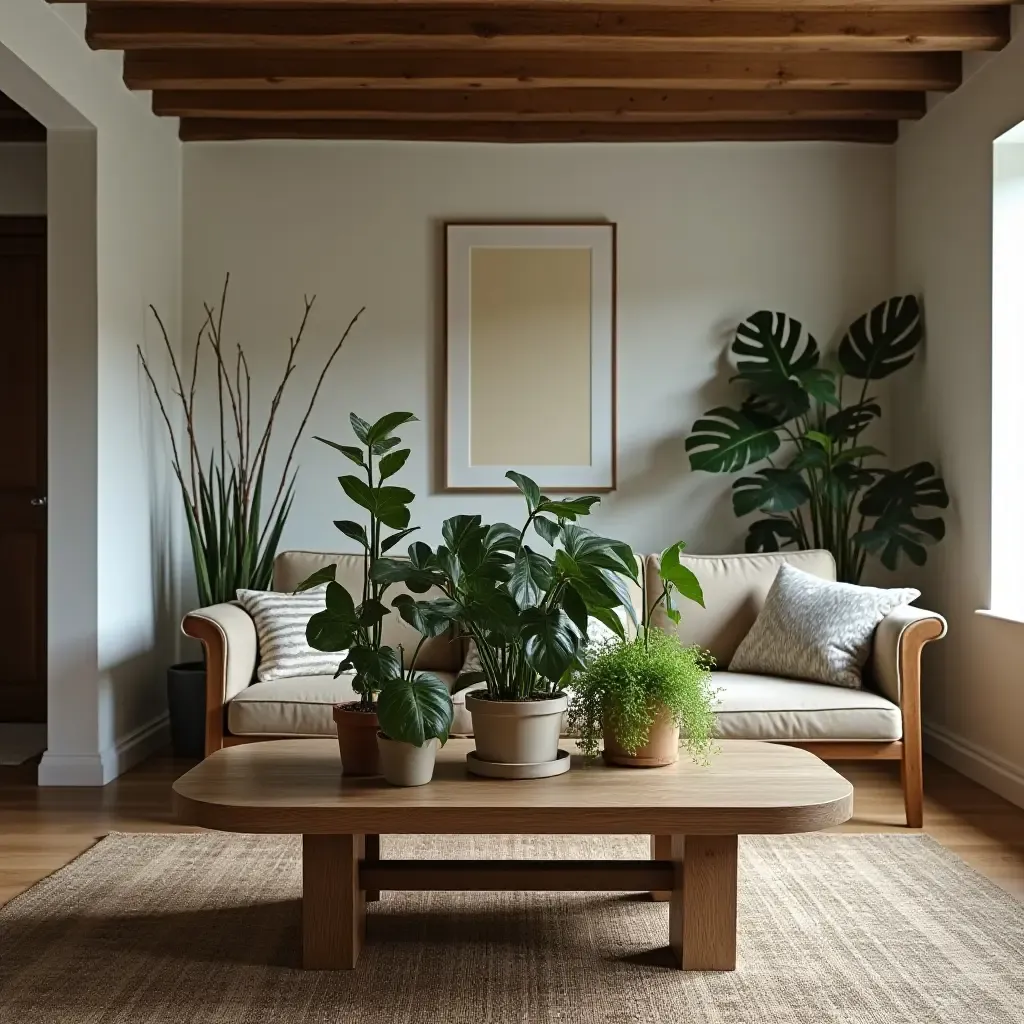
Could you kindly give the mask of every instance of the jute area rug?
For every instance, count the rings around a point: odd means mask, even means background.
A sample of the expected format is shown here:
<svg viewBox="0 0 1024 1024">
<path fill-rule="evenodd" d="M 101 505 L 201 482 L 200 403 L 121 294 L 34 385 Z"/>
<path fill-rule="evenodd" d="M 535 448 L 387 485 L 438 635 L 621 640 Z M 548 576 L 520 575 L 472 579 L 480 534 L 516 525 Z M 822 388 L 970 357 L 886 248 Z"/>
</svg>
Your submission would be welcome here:
<svg viewBox="0 0 1024 1024">
<path fill-rule="evenodd" d="M 834 836 L 741 839 L 738 971 L 686 975 L 670 967 L 667 952 L 668 907 L 636 894 L 572 893 L 388 893 L 368 910 L 368 944 L 354 973 L 299 971 L 300 867 L 298 838 L 209 835 L 113 835 L 0 910 L 0 1020 L 6 1024 L 163 1024 L 167 1022 L 252 1024 L 490 1024 L 550 1022 L 561 1024 L 825 1024 L 1020 1024 L 1024 1019 L 1024 907 L 925 836 Z M 646 857 L 644 837 L 479 837 L 385 837 L 385 857 Z"/>
</svg>

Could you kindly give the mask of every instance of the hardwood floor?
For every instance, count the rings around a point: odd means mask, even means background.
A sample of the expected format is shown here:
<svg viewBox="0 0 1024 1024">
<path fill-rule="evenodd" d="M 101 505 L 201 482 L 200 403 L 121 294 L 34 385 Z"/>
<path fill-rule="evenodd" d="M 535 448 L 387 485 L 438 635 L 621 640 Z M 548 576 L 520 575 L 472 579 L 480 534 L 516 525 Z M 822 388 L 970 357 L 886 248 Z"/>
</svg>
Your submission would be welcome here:
<svg viewBox="0 0 1024 1024">
<path fill-rule="evenodd" d="M 190 831 L 173 822 L 169 785 L 192 764 L 158 755 L 102 789 L 39 788 L 34 785 L 36 765 L 0 769 L 0 904 L 73 859 L 109 831 Z M 925 832 L 1020 899 L 1024 901 L 1024 811 L 939 763 L 928 759 L 925 769 Z M 855 786 L 855 818 L 836 830 L 844 832 L 908 832 L 903 823 L 903 805 L 896 763 L 850 762 L 835 765 Z"/>
</svg>

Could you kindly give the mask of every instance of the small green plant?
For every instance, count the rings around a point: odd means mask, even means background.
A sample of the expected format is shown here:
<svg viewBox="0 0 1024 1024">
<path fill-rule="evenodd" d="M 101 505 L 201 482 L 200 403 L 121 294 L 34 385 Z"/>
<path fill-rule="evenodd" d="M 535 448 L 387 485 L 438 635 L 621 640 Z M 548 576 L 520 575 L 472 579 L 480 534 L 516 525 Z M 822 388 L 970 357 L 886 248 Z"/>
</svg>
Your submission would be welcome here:
<svg viewBox="0 0 1024 1024">
<path fill-rule="evenodd" d="M 611 644 L 597 651 L 575 677 L 568 715 L 569 731 L 578 736 L 579 749 L 587 756 L 595 756 L 605 728 L 613 729 L 618 743 L 631 755 L 647 742 L 650 729 L 660 709 L 664 708 L 680 727 L 683 741 L 696 762 L 706 763 L 711 752 L 715 723 L 713 708 L 715 699 L 710 676 L 713 660 L 709 653 L 694 645 L 684 645 L 678 638 L 655 627 L 645 627 L 635 638 Z"/>
<path fill-rule="evenodd" d="M 438 677 L 430 673 L 415 671 L 416 658 L 423 643 L 427 638 L 426 634 L 420 641 L 409 668 L 402 668 L 399 676 L 387 681 L 378 694 L 377 711 L 380 728 L 388 738 L 418 746 L 433 738 L 439 740 L 442 746 L 447 740 L 454 717 L 453 703 L 447 685 Z"/>
<path fill-rule="evenodd" d="M 568 710 L 569 730 L 578 736 L 581 753 L 595 757 L 604 730 L 612 730 L 620 746 L 632 755 L 648 741 L 651 726 L 663 708 L 680 727 L 682 739 L 696 762 L 708 762 L 715 725 L 714 707 L 715 697 L 709 674 L 715 663 L 710 653 L 695 645 L 684 645 L 677 637 L 651 625 L 653 614 L 662 604 L 669 619 L 677 625 L 682 617 L 674 599 L 677 594 L 704 607 L 703 591 L 695 574 L 679 561 L 685 544 L 679 541 L 663 551 L 659 561 L 661 592 L 653 602 L 648 600 L 645 575 L 641 620 L 635 637 L 615 640 L 587 652 L 573 678 L 573 697 Z"/>
</svg>

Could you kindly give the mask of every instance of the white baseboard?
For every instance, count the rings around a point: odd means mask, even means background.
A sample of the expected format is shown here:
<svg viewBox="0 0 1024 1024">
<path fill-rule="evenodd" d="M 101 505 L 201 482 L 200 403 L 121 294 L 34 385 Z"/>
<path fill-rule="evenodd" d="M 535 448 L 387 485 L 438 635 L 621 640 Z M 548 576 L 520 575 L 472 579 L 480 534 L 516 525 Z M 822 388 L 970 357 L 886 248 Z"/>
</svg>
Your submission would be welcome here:
<svg viewBox="0 0 1024 1024">
<path fill-rule="evenodd" d="M 46 752 L 41 760 L 37 777 L 39 786 L 103 786 L 166 744 L 169 738 L 169 721 L 167 713 L 163 712 L 150 721 L 132 730 L 120 738 L 114 745 L 94 754 L 65 754 Z"/>
<path fill-rule="evenodd" d="M 973 743 L 943 728 L 926 724 L 923 729 L 924 747 L 926 752 L 1018 806 L 1024 808 L 1024 768 L 979 747 Z"/>
</svg>

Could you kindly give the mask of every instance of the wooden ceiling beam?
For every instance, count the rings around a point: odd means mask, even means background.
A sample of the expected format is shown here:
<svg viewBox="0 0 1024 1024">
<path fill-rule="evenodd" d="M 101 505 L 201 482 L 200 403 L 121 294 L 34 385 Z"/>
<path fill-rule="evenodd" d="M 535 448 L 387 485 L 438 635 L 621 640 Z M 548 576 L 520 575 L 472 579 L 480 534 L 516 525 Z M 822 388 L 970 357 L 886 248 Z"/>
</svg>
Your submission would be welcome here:
<svg viewBox="0 0 1024 1024">
<path fill-rule="evenodd" d="M 753 89 L 772 88 L 936 91 L 956 89 L 961 80 L 960 56 L 952 53 L 848 54 L 664 54 L 457 52 L 359 52 L 199 50 L 182 51 L 142 50 L 125 53 L 124 80 L 133 89 L 425 88 L 522 88 L 614 85 L 625 88 Z"/>
<path fill-rule="evenodd" d="M 185 141 L 257 139 L 351 139 L 520 143 L 539 142 L 642 142 L 810 140 L 892 143 L 899 129 L 894 121 L 842 121 L 716 122 L 667 124 L 649 123 L 622 123 L 608 124 L 582 123 L 464 122 L 300 120 L 276 120 L 182 119 L 179 134 Z"/>
<path fill-rule="evenodd" d="M 626 10 L 638 6 L 663 10 L 762 10 L 777 11 L 782 5 L 779 0 L 643 0 L 642 4 L 634 4 L 629 0 L 449 0 L 442 6 L 457 7 L 479 12 L 523 8 Z M 1017 0 L 785 0 L 785 9 L 896 10 L 958 9 L 1009 6 Z M 342 8 L 364 8 L 371 5 L 401 8 L 436 8 L 443 5 L 436 0 L 377 0 L 375 5 L 372 0 L 215 0 L 218 6 L 238 8 L 272 8 L 295 9 L 314 7 L 319 9 Z M 213 0 L 89 0 L 90 6 L 186 7 L 197 8 L 209 6 Z M 53 4 L 79 3 L 83 0 L 48 0 Z"/>
<path fill-rule="evenodd" d="M 189 118 L 248 119 L 451 121 L 688 122 L 692 121 L 809 120 L 893 120 L 921 118 L 926 110 L 924 93 L 769 90 L 752 91 L 636 90 L 595 88 L 589 89 L 495 90 L 331 90 L 158 91 L 153 94 L 153 110 L 159 115 Z"/>
<path fill-rule="evenodd" d="M 88 44 L 98 49 L 254 48 L 258 49 L 537 50 L 615 50 L 619 52 L 686 51 L 813 51 L 988 50 L 1001 48 L 1010 39 L 1009 8 L 932 11 L 746 11 L 633 9 L 614 11 L 574 8 L 523 8 L 475 10 L 442 6 L 429 11 L 392 5 L 360 8 L 241 9 L 224 6 L 143 6 L 125 2 L 90 6 L 86 31 Z"/>
</svg>

